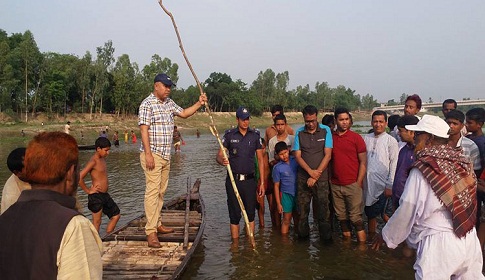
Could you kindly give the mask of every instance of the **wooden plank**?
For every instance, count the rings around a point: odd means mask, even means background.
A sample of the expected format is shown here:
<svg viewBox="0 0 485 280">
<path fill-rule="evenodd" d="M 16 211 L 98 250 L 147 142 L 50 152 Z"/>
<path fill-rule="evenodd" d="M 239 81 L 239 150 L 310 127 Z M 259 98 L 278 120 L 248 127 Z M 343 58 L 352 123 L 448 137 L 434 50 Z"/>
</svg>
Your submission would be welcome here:
<svg viewBox="0 0 485 280">
<path fill-rule="evenodd" d="M 198 201 L 198 194 L 191 194 L 190 199 L 192 211 L 187 211 L 185 201 L 188 197 L 185 195 L 166 203 L 165 207 L 170 207 L 171 209 L 163 208 L 161 215 L 161 219 L 166 226 L 174 228 L 175 232 L 168 234 L 158 234 L 158 237 L 161 242 L 162 248 L 149 248 L 146 241 L 145 228 L 146 220 L 142 215 L 123 226 L 114 233 L 103 237 L 103 257 L 102 255 L 104 273 L 103 279 L 173 279 L 173 277 L 180 277 L 180 273 L 185 267 L 191 256 L 186 254 L 193 252 L 193 248 L 195 239 L 200 240 L 201 234 L 200 230 L 204 229 L 203 218 L 204 205 L 202 200 Z M 183 243 L 186 221 L 188 221 L 189 245 L 189 250 L 183 250 Z"/>
</svg>

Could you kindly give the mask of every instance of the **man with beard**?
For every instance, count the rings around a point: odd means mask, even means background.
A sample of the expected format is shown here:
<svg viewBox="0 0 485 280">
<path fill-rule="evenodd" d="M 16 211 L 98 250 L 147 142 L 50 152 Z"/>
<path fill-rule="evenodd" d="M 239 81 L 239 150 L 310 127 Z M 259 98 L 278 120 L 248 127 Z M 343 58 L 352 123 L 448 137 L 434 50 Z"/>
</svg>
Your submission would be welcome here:
<svg viewBox="0 0 485 280">
<path fill-rule="evenodd" d="M 399 207 L 383 229 L 381 234 L 375 238 L 372 247 L 377 250 L 384 240 L 389 248 L 395 248 L 404 240 L 417 251 L 416 261 L 414 265 L 416 279 L 484 279 L 482 272 L 482 255 L 475 228 L 477 204 L 476 195 L 477 182 L 469 160 L 463 156 L 461 149 L 452 147 L 448 143 L 449 126 L 445 121 L 436 116 L 425 115 L 416 125 L 406 125 L 406 129 L 415 131 L 416 160 L 413 164 L 401 198 Z"/>
</svg>

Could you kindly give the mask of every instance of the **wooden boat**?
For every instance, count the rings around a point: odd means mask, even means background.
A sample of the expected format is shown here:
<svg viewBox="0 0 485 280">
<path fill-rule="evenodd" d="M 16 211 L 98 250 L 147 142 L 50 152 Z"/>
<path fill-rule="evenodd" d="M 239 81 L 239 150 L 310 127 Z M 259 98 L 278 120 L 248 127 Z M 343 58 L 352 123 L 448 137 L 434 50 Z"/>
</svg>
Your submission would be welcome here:
<svg viewBox="0 0 485 280">
<path fill-rule="evenodd" d="M 197 179 L 194 185 L 188 193 L 175 198 L 164 204 L 161 217 L 164 225 L 175 229 L 175 233 L 165 234 L 157 234 L 162 246 L 162 248 L 148 248 L 145 231 L 146 217 L 142 215 L 132 220 L 116 231 L 103 237 L 103 279 L 178 279 L 186 268 L 193 253 L 201 242 L 205 224 L 205 208 L 202 198 L 199 193 L 200 179 Z M 191 202 L 186 204 L 187 199 Z"/>
<path fill-rule="evenodd" d="M 95 150 L 95 145 L 78 145 L 78 149 L 81 150 Z"/>
</svg>

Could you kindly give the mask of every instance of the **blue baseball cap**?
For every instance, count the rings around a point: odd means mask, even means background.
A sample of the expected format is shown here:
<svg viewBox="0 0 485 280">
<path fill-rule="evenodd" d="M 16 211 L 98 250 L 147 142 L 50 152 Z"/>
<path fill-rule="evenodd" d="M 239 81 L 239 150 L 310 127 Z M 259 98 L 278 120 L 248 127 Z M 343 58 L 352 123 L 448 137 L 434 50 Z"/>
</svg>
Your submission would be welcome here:
<svg viewBox="0 0 485 280">
<path fill-rule="evenodd" d="M 176 86 L 172 81 L 169 76 L 164 73 L 159 73 L 161 74 L 157 74 L 154 80 L 154 83 L 159 82 L 160 82 L 167 86 Z"/>
<path fill-rule="evenodd" d="M 243 120 L 248 119 L 250 116 L 249 110 L 245 107 L 244 106 L 240 106 L 237 110 L 236 113 L 236 117 Z"/>
</svg>

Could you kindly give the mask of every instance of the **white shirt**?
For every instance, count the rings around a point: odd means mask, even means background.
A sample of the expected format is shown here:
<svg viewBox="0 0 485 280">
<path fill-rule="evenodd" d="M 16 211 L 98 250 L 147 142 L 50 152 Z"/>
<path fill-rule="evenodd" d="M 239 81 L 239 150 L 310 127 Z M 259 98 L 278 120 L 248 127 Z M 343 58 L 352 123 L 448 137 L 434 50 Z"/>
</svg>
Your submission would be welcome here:
<svg viewBox="0 0 485 280">
<path fill-rule="evenodd" d="M 65 230 L 57 255 L 57 260 L 58 272 L 57 279 L 102 279 L 103 264 L 101 259 L 102 249 L 102 243 L 98 233 L 90 221 L 83 216 L 77 215 L 71 219 Z"/>
<path fill-rule="evenodd" d="M 397 163 L 399 151 L 398 143 L 393 137 L 386 133 L 382 133 L 377 136 L 373 133 L 364 135 L 367 151 L 367 167 L 366 176 L 364 182 L 364 200 L 366 206 L 370 206 L 377 202 L 380 195 L 384 192 L 385 188 L 392 189 Z"/>
<path fill-rule="evenodd" d="M 417 244 L 427 236 L 441 232 L 453 232 L 453 228 L 451 214 L 439 200 L 429 184 L 418 169 L 413 168 L 410 173 L 400 200 L 399 206 L 385 226 L 382 231 L 383 238 L 389 248 L 395 248 L 402 242 L 407 239 L 408 243 L 415 249 Z"/>
<path fill-rule="evenodd" d="M 277 138 L 277 135 L 276 135 L 269 140 L 268 145 L 268 155 L 269 161 L 271 161 L 275 159 L 275 145 L 282 140 L 279 141 Z M 291 151 L 291 149 L 292 145 L 293 147 L 294 139 L 294 135 L 287 135 L 287 136 L 284 141 L 287 144 Z"/>
<path fill-rule="evenodd" d="M 21 180 L 13 173 L 6 182 L 3 189 L 2 193 L 1 206 L 0 214 L 4 213 L 9 207 L 17 201 L 20 195 L 23 190 L 30 190 L 31 188 L 30 184 L 25 182 Z"/>
</svg>

